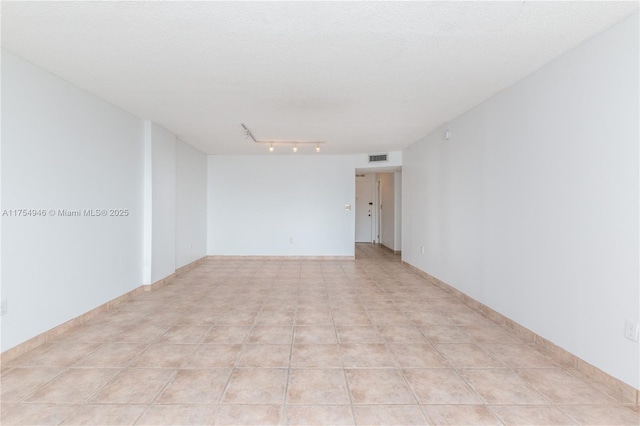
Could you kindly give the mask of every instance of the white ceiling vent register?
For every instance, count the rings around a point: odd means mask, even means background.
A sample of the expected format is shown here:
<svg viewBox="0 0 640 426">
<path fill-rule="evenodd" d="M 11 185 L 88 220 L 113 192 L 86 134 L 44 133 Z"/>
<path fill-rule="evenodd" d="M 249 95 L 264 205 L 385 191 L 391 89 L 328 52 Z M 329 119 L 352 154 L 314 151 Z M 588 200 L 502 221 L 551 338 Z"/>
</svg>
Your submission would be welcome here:
<svg viewBox="0 0 640 426">
<path fill-rule="evenodd" d="M 369 163 L 376 162 L 384 162 L 388 161 L 388 154 L 370 154 L 369 157 Z"/>
</svg>

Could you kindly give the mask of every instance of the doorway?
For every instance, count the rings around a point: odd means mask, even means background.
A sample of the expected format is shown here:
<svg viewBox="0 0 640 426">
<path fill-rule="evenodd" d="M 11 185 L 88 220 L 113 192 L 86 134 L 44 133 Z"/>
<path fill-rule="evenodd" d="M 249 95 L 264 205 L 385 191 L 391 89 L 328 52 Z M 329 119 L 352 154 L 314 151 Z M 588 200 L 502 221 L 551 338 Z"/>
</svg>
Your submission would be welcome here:
<svg viewBox="0 0 640 426">
<path fill-rule="evenodd" d="M 397 254 L 401 253 L 402 247 L 401 231 L 402 213 L 402 168 L 378 168 L 369 170 L 365 169 L 356 170 L 355 232 L 355 243 L 379 244 L 383 246 Z"/>
<path fill-rule="evenodd" d="M 370 243 L 374 242 L 374 234 L 373 230 L 374 222 L 373 218 L 374 212 L 374 192 L 373 187 L 375 180 L 375 174 L 356 174 L 356 192 L 355 215 L 355 241 L 361 243 L 365 242 Z"/>
</svg>

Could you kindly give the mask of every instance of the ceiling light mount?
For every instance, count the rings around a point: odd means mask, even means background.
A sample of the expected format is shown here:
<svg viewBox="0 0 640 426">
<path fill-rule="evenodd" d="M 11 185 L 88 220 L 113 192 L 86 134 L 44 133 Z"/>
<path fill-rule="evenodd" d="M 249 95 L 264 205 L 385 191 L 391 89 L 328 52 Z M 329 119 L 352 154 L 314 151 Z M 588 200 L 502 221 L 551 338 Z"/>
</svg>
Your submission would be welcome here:
<svg viewBox="0 0 640 426">
<path fill-rule="evenodd" d="M 269 152 L 274 152 L 274 146 L 288 146 L 292 147 L 292 151 L 296 154 L 298 150 L 298 146 L 303 146 L 308 145 L 315 146 L 316 153 L 320 153 L 320 145 L 326 143 L 325 141 L 306 141 L 284 140 L 258 140 L 249 129 L 245 124 L 241 123 L 241 125 L 244 130 L 245 138 L 253 140 L 254 143 L 268 145 L 269 147 Z"/>
</svg>

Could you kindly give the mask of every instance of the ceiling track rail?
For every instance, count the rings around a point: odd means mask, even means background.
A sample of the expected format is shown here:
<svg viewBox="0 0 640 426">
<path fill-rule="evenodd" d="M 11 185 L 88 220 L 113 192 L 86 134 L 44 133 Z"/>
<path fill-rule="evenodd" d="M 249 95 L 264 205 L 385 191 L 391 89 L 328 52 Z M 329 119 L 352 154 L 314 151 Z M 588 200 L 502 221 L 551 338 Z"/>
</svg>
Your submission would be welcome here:
<svg viewBox="0 0 640 426">
<path fill-rule="evenodd" d="M 259 140 L 255 137 L 251 131 L 245 124 L 241 123 L 241 125 L 245 132 L 245 136 L 253 140 L 253 142 L 260 144 L 265 144 L 273 146 L 284 145 L 290 146 L 291 145 L 312 145 L 317 146 L 326 143 L 326 141 L 307 141 L 285 140 Z"/>
</svg>

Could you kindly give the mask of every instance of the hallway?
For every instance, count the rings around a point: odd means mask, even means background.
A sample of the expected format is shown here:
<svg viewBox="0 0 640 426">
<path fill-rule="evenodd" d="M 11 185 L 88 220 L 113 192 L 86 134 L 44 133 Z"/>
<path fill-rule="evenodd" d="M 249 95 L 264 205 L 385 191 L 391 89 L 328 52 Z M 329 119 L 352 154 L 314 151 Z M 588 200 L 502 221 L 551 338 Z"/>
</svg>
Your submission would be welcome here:
<svg viewBox="0 0 640 426">
<path fill-rule="evenodd" d="M 571 368 L 565 368 L 497 325 L 405 268 L 391 251 L 371 244 L 356 244 L 356 261 L 209 259 L 158 290 L 142 294 L 93 319 L 79 327 L 2 366 L 2 424 L 227 424 L 364 424 L 639 424 L 639 415 Z"/>
</svg>

